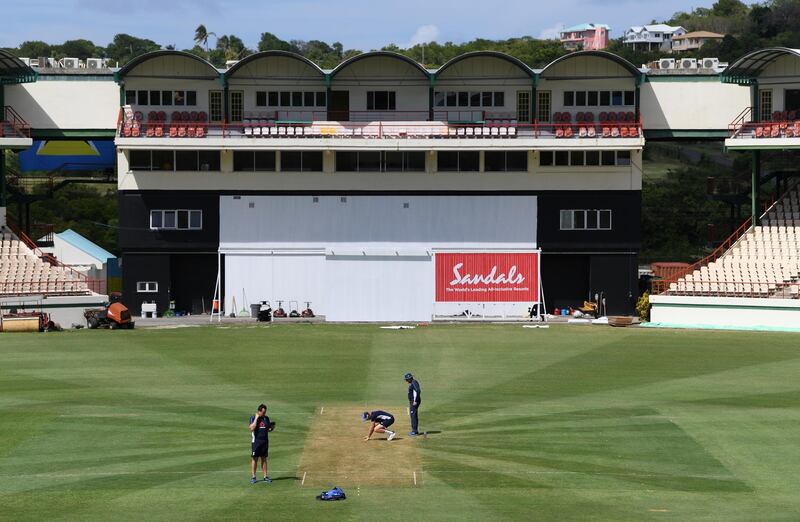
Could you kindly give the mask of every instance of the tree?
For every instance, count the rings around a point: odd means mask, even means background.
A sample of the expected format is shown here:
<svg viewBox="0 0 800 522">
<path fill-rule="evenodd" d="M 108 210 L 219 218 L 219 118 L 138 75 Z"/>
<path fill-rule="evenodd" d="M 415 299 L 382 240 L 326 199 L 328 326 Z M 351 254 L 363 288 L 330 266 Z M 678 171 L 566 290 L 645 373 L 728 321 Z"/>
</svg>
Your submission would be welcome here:
<svg viewBox="0 0 800 522">
<path fill-rule="evenodd" d="M 46 42 L 40 41 L 25 41 L 20 44 L 15 53 L 18 57 L 27 57 L 31 58 L 46 57 L 50 57 L 52 54 L 52 46 Z"/>
<path fill-rule="evenodd" d="M 138 38 L 127 34 L 117 34 L 106 48 L 106 56 L 112 60 L 117 62 L 121 66 L 137 56 L 160 49 L 160 46 L 151 40 Z"/>
<path fill-rule="evenodd" d="M 207 56 L 209 52 L 208 42 L 208 37 L 217 35 L 213 32 L 209 32 L 204 24 L 200 24 L 195 30 L 194 41 L 199 45 L 205 47 L 206 52 Z"/>
<path fill-rule="evenodd" d="M 258 46 L 258 51 L 280 50 L 298 53 L 299 51 L 296 46 L 279 38 L 270 32 L 261 33 L 261 37 Z"/>
<path fill-rule="evenodd" d="M 98 57 L 103 55 L 106 51 L 101 47 L 97 47 L 92 41 L 83 39 L 73 40 L 65 41 L 62 45 L 58 46 L 57 57 L 76 57 L 81 60 L 85 60 L 92 57 Z"/>
</svg>

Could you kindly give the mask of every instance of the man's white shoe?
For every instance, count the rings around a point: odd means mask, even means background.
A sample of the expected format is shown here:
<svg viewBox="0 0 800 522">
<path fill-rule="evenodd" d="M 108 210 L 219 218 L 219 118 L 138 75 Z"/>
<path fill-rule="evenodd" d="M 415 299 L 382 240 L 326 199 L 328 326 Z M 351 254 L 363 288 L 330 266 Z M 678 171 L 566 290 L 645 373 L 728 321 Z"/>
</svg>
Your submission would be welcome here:
<svg viewBox="0 0 800 522">
<path fill-rule="evenodd" d="M 393 440 L 396 436 L 396 432 L 392 432 L 388 437 L 387 440 L 389 441 Z"/>
</svg>

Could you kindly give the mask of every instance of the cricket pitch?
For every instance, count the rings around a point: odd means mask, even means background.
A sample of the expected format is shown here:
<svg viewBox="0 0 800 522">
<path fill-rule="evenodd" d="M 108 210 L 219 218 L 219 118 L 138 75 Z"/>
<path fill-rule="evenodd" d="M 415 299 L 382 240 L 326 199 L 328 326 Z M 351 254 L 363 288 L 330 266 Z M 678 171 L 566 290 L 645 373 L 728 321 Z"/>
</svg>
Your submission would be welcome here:
<svg viewBox="0 0 800 522">
<path fill-rule="evenodd" d="M 418 441 L 404 433 L 407 424 L 401 415 L 406 413 L 405 407 L 388 410 L 395 415 L 396 421 L 390 428 L 397 432 L 397 437 L 392 441 L 387 441 L 385 434 L 375 433 L 370 441 L 363 441 L 368 432 L 369 424 L 359 421 L 364 408 L 357 406 L 325 406 L 318 409 L 311 427 L 300 462 L 299 471 L 300 485 L 318 487 L 398 486 L 413 487 L 422 485 L 422 468 Z"/>
</svg>

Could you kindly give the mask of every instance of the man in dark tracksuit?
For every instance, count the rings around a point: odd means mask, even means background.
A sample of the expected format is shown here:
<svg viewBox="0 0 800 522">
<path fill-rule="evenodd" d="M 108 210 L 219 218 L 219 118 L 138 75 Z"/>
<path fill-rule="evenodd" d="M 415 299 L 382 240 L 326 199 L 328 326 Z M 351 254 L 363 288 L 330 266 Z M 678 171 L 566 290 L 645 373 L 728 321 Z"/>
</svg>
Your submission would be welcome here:
<svg viewBox="0 0 800 522">
<path fill-rule="evenodd" d="M 404 378 L 409 385 L 408 390 L 409 411 L 412 429 L 409 435 L 411 436 L 415 436 L 419 435 L 418 428 L 418 411 L 421 401 L 421 389 L 418 381 L 416 381 L 411 373 L 406 373 Z"/>
<path fill-rule="evenodd" d="M 268 435 L 270 431 L 274 430 L 275 425 L 266 414 L 267 407 L 264 403 L 259 406 L 256 414 L 250 417 L 249 427 L 252 435 L 251 440 L 251 470 L 252 474 L 251 483 L 255 484 L 257 482 L 256 475 L 257 462 L 260 457 L 264 483 L 271 483 L 272 481 L 267 474 L 267 462 L 269 447 L 269 440 Z"/>
</svg>

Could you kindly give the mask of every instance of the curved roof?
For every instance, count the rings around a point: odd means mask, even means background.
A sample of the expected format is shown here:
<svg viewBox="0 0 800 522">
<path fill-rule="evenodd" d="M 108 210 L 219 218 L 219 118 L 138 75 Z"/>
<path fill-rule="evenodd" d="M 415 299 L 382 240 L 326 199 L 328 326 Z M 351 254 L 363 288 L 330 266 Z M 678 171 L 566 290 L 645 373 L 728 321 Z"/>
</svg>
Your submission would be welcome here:
<svg viewBox="0 0 800 522">
<path fill-rule="evenodd" d="M 165 56 L 180 56 L 194 60 L 208 67 L 209 72 L 213 72 L 213 76 L 218 76 L 220 71 L 211 63 L 205 59 L 194 54 L 183 51 L 173 50 L 159 50 L 140 55 L 127 62 L 118 72 L 118 77 L 123 77 L 132 71 L 136 67 L 149 60 Z"/>
<path fill-rule="evenodd" d="M 638 76 L 642 72 L 627 60 L 615 54 L 605 51 L 598 51 L 578 51 L 564 55 L 554 60 L 542 69 L 541 74 L 544 75 L 548 69 L 564 61 L 580 57 L 593 56 L 607 59 L 612 61 L 623 67 L 625 69 L 633 76 Z"/>
<path fill-rule="evenodd" d="M 301 55 L 289 51 L 279 50 L 268 50 L 251 54 L 240 60 L 224 73 L 226 77 L 230 77 L 234 75 L 238 69 L 254 61 L 265 58 L 272 57 L 284 57 L 298 60 L 308 65 L 318 72 L 322 76 L 324 76 L 324 72 L 316 63 Z"/>
<path fill-rule="evenodd" d="M 445 63 L 436 71 L 435 75 L 438 77 L 445 71 L 452 66 L 463 60 L 476 57 L 492 57 L 507 61 L 515 65 L 523 71 L 530 77 L 534 77 L 534 72 L 529 66 L 519 59 L 515 57 L 499 51 L 473 51 L 462 54 L 451 59 Z"/>
<path fill-rule="evenodd" d="M 4 84 L 28 82 L 34 80 L 36 75 L 34 70 L 8 51 L 0 49 L 0 83 Z"/>
<path fill-rule="evenodd" d="M 728 66 L 722 74 L 725 77 L 737 77 L 754 78 L 759 76 L 765 68 L 777 59 L 783 56 L 796 56 L 800 57 L 800 49 L 795 49 L 783 47 L 775 47 L 754 51 L 740 58 Z"/>
<path fill-rule="evenodd" d="M 330 76 L 333 78 L 344 69 L 348 67 L 354 63 L 364 59 L 376 57 L 386 57 L 398 59 L 407 63 L 420 71 L 421 74 L 428 78 L 430 73 L 420 64 L 414 60 L 404 55 L 389 51 L 373 51 L 356 55 L 342 62 L 331 71 Z"/>
</svg>

